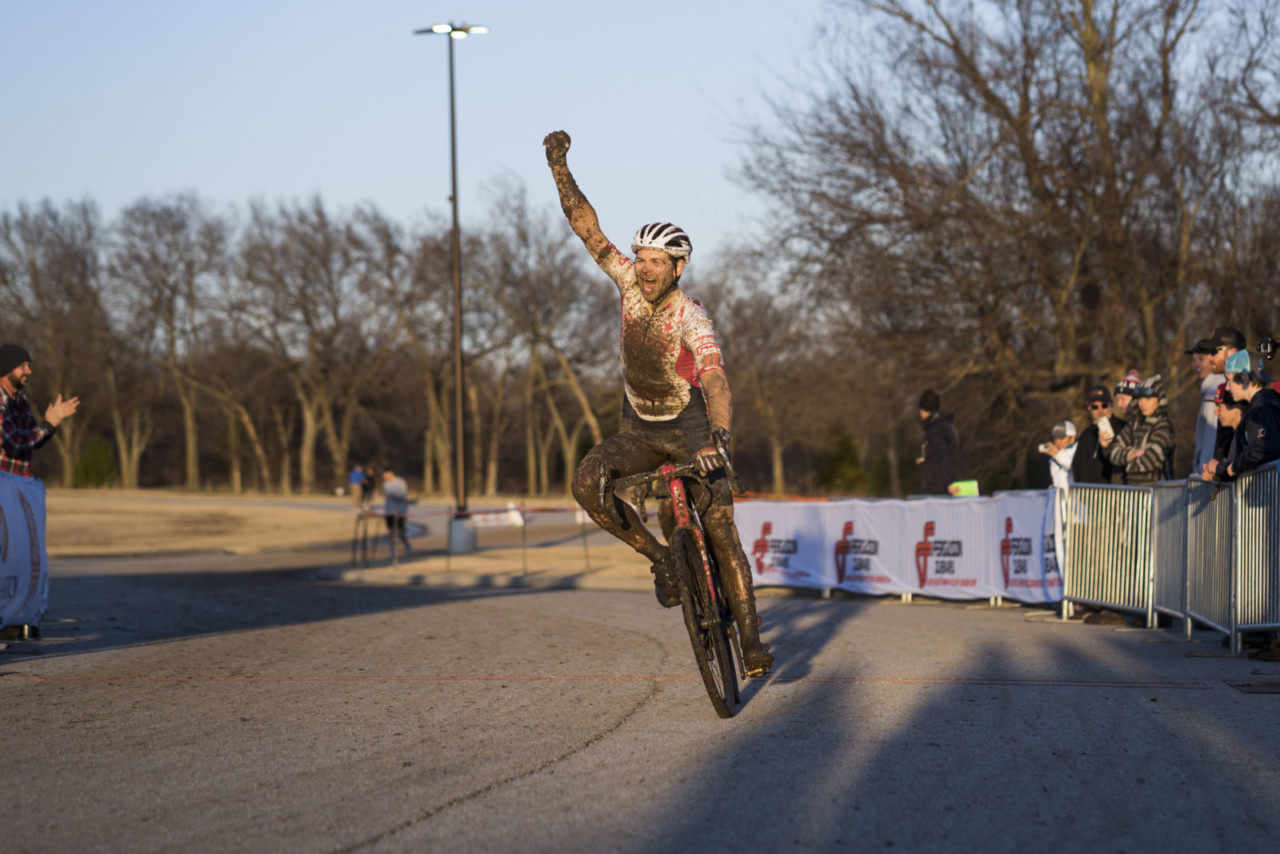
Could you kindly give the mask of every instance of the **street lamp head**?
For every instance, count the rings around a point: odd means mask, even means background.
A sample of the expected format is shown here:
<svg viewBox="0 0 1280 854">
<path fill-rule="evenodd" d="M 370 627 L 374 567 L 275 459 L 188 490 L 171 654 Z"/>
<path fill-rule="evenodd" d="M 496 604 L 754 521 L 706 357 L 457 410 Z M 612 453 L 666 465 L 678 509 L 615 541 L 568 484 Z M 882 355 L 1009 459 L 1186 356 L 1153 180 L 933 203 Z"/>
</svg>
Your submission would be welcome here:
<svg viewBox="0 0 1280 854">
<path fill-rule="evenodd" d="M 489 32 L 489 27 L 480 25 L 470 25 L 464 24 L 460 25 L 439 23 L 432 25 L 430 28 L 415 30 L 414 34 L 444 34 L 456 39 L 466 38 L 470 34 L 485 34 Z"/>
</svg>

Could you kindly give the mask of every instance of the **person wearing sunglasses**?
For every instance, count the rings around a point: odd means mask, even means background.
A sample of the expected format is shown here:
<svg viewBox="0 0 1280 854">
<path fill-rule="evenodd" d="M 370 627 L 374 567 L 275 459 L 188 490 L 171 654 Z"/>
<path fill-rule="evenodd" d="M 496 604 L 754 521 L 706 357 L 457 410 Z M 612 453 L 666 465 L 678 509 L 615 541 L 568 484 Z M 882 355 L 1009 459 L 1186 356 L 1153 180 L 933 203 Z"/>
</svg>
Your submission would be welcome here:
<svg viewBox="0 0 1280 854">
<path fill-rule="evenodd" d="M 1092 423 L 1081 431 L 1076 440 L 1077 448 L 1071 464 L 1072 482 L 1079 484 L 1096 484 L 1123 483 L 1123 468 L 1114 466 L 1106 453 L 1106 447 L 1125 426 L 1126 420 L 1113 414 L 1111 394 L 1105 386 L 1098 385 L 1090 388 L 1087 393 L 1087 406 Z"/>
</svg>

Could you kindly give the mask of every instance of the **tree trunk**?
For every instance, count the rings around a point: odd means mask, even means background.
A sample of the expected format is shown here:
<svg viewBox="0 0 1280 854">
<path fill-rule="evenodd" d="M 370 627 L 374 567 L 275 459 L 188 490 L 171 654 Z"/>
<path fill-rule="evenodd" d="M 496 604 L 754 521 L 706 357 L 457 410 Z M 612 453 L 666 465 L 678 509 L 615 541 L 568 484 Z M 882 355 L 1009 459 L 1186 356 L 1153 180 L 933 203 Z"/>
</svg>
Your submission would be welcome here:
<svg viewBox="0 0 1280 854">
<path fill-rule="evenodd" d="M 181 371 L 174 369 L 171 373 L 182 411 L 182 420 L 184 436 L 184 467 L 186 488 L 190 490 L 198 490 L 200 486 L 197 412 L 197 392 Z"/>
<path fill-rule="evenodd" d="M 272 411 L 277 431 L 280 452 L 279 485 L 280 493 L 284 495 L 292 495 L 291 438 L 293 425 L 291 417 L 287 424 L 281 409 L 277 406 L 273 406 Z"/>
<path fill-rule="evenodd" d="M 887 459 L 889 471 L 889 479 L 890 493 L 893 498 L 902 498 L 902 487 L 900 473 L 900 462 L 897 441 L 898 443 L 897 424 L 893 422 L 890 426 L 887 454 Z"/>
<path fill-rule="evenodd" d="M 567 379 L 569 385 L 583 412 L 583 418 L 591 433 L 594 445 L 600 444 L 603 440 L 601 429 L 587 397 L 578 379 L 577 375 L 560 349 L 553 345 L 549 345 Z"/>
<path fill-rule="evenodd" d="M 780 436 L 775 432 L 771 432 L 769 438 L 771 453 L 772 475 L 772 492 L 780 495 L 786 492 L 783 455 L 784 445 Z"/>
<path fill-rule="evenodd" d="M 228 447 L 230 488 L 233 494 L 242 494 L 242 477 L 239 446 L 239 431 L 235 412 L 228 412 Z"/>
</svg>

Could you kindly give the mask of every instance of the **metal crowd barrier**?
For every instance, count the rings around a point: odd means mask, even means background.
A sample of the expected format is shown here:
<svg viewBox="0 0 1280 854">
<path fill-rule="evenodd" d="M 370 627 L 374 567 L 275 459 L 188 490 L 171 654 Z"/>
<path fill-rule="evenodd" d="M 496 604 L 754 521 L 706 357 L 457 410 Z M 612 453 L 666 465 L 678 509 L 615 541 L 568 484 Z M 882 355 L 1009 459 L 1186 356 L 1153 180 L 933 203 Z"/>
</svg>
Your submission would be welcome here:
<svg viewBox="0 0 1280 854">
<path fill-rule="evenodd" d="M 1280 544 L 1280 473 L 1275 462 L 1241 477 L 1234 483 L 1235 527 L 1232 552 L 1234 565 L 1236 632 L 1232 639 L 1233 651 L 1240 652 L 1240 632 L 1280 628 L 1280 553 L 1276 550 Z"/>
<path fill-rule="evenodd" d="M 1182 619 L 1189 637 L 1191 624 L 1186 619 L 1187 600 L 1188 512 L 1189 493 L 1186 481 L 1165 481 L 1152 486 L 1152 522 L 1153 526 L 1151 559 L 1154 596 L 1153 609 L 1157 612 Z"/>
<path fill-rule="evenodd" d="M 1067 499 L 1065 530 L 1067 553 L 1064 600 L 1071 603 L 1134 612 L 1144 615 L 1151 626 L 1154 620 L 1155 594 L 1151 554 L 1153 489 L 1149 487 L 1102 485 L 1076 485 L 1070 489 Z"/>
<path fill-rule="evenodd" d="M 1230 545 L 1235 535 L 1233 485 L 1222 487 L 1213 482 L 1193 478 L 1188 481 L 1187 556 L 1187 596 L 1186 613 L 1188 618 L 1233 637 L 1233 647 L 1237 636 L 1234 618 L 1232 555 Z M 1186 630 L 1190 634 L 1190 621 Z"/>
</svg>

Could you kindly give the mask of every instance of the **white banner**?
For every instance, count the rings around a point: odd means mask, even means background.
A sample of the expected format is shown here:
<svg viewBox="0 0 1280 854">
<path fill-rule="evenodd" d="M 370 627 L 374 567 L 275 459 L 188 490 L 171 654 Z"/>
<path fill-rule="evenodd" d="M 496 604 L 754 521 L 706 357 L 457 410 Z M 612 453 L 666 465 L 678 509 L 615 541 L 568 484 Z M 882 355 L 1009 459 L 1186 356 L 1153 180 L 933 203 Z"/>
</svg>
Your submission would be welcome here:
<svg viewBox="0 0 1280 854">
<path fill-rule="evenodd" d="M 15 625 L 37 625 L 47 608 L 49 584 L 45 536 L 46 528 L 46 496 L 43 482 L 0 471 L 0 626 Z"/>
<path fill-rule="evenodd" d="M 735 505 L 735 516 L 756 584 L 842 590 L 871 595 L 911 593 L 946 599 L 979 599 L 1000 596 L 1030 603 L 1056 602 L 1062 598 L 1062 584 L 1058 549 L 1061 531 L 1054 490 L 1003 493 L 989 498 L 932 498 L 910 501 L 857 499 L 826 502 L 749 501 Z"/>
</svg>

